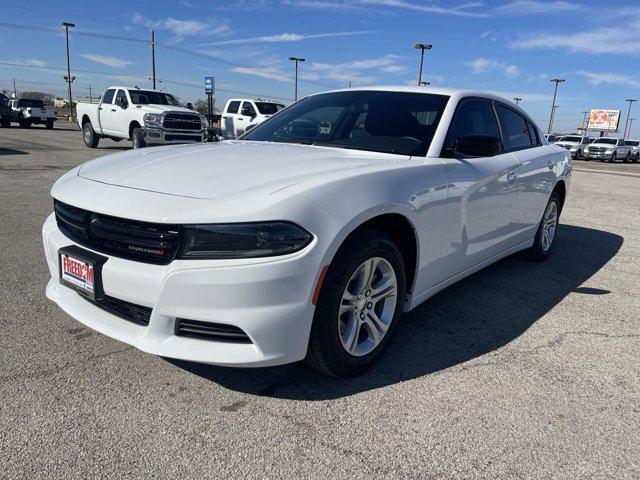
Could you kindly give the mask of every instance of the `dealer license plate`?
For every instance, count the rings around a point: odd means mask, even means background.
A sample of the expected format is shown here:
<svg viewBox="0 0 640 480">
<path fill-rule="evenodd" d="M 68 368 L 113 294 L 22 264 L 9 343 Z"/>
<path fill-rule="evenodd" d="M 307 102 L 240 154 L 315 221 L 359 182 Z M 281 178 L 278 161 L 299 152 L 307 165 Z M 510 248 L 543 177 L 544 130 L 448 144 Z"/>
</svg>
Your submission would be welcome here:
<svg viewBox="0 0 640 480">
<path fill-rule="evenodd" d="M 59 255 L 60 267 L 60 279 L 61 283 L 74 289 L 83 295 L 95 300 L 95 275 L 96 271 L 94 262 L 78 258 L 62 250 Z"/>
</svg>

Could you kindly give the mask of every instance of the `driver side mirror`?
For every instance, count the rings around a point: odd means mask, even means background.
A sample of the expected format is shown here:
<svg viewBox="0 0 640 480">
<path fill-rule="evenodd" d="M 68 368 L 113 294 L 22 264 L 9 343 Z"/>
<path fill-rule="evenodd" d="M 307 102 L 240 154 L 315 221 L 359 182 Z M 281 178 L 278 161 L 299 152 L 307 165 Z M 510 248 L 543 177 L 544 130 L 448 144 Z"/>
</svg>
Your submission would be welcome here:
<svg viewBox="0 0 640 480">
<path fill-rule="evenodd" d="M 117 100 L 116 103 L 116 105 L 120 106 L 123 109 L 127 109 L 128 107 L 128 102 L 125 100 Z"/>
<path fill-rule="evenodd" d="M 465 135 L 456 138 L 453 144 L 453 148 L 446 149 L 451 153 L 468 157 L 492 157 L 498 154 L 502 149 L 501 138 L 485 135 Z"/>
<path fill-rule="evenodd" d="M 195 110 L 194 109 L 193 103 L 190 102 L 186 104 L 186 108 L 191 110 Z"/>
</svg>

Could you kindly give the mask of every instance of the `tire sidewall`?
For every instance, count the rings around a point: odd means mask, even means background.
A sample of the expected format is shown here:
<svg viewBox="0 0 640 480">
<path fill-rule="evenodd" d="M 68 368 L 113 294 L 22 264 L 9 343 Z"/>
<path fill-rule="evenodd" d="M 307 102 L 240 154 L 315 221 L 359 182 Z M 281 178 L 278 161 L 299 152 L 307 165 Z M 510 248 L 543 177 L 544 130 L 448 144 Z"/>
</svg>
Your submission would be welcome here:
<svg viewBox="0 0 640 480">
<path fill-rule="evenodd" d="M 401 254 L 396 246 L 388 236 L 377 232 L 361 236 L 343 247 L 332 263 L 323 284 L 317 307 L 314 316 L 314 327 L 319 334 L 324 348 L 328 355 L 327 360 L 334 371 L 338 371 L 340 376 L 350 376 L 355 375 L 370 367 L 382 353 L 392 337 L 404 308 L 404 301 L 406 285 L 406 277 L 404 264 Z M 353 274 L 365 260 L 374 257 L 381 257 L 388 261 L 394 270 L 398 284 L 396 304 L 392 321 L 385 335 L 378 346 L 371 352 L 360 357 L 354 357 L 345 351 L 339 336 L 338 323 L 338 312 L 344 290 Z"/>
<path fill-rule="evenodd" d="M 90 122 L 88 122 L 84 124 L 83 129 L 83 140 L 86 146 L 90 148 L 93 148 L 93 144 L 95 135 L 95 131 L 94 131 Z M 86 136 L 87 131 L 90 135 L 90 138 L 88 142 Z"/>
<path fill-rule="evenodd" d="M 561 209 L 561 205 L 559 197 L 557 193 L 553 192 L 550 197 L 545 207 L 535 238 L 532 252 L 535 259 L 543 260 L 549 257 L 553 250 L 556 241 L 559 224 Z M 550 247 L 545 251 L 542 245 L 543 232 L 545 216 L 546 211 L 551 203 L 555 203 L 557 210 L 556 231 Z"/>
</svg>

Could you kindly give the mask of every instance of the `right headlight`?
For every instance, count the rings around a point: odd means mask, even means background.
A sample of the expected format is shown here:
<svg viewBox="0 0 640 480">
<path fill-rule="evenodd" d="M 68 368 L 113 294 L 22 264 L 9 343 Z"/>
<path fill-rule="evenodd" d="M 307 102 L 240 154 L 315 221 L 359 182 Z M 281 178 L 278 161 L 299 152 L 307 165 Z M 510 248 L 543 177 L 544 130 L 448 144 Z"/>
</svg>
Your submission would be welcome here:
<svg viewBox="0 0 640 480">
<path fill-rule="evenodd" d="M 271 222 L 218 224 L 186 225 L 183 229 L 184 235 L 179 257 L 185 259 L 219 259 L 264 257 L 282 255 L 296 252 L 307 246 L 312 241 L 313 236 L 301 227 L 287 221 L 275 221 Z"/>
<path fill-rule="evenodd" d="M 156 126 L 162 123 L 162 114 L 151 113 L 147 113 L 144 117 L 144 121 L 145 125 L 150 126 Z"/>
</svg>

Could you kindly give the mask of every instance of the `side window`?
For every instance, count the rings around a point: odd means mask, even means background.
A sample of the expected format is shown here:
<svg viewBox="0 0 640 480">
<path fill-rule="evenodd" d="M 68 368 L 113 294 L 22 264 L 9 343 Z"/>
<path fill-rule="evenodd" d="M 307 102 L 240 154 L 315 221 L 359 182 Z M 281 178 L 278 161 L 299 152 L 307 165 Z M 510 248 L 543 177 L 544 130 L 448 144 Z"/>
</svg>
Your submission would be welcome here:
<svg viewBox="0 0 640 480">
<path fill-rule="evenodd" d="M 500 138 L 500 132 L 491 102 L 486 101 L 476 100 L 470 100 L 464 102 L 457 110 L 450 132 L 448 143 L 451 148 L 456 139 L 462 136 L 473 135 L 485 135 Z"/>
<path fill-rule="evenodd" d="M 527 120 L 527 125 L 532 145 L 541 145 L 539 134 L 537 129 L 532 123 Z"/>
<path fill-rule="evenodd" d="M 102 99 L 102 103 L 108 104 L 112 103 L 115 92 L 115 89 L 108 89 L 104 94 Z"/>
<path fill-rule="evenodd" d="M 128 106 L 128 102 L 125 91 L 121 89 L 117 92 L 115 103 L 115 104 L 120 106 L 122 108 L 127 108 Z"/>
<path fill-rule="evenodd" d="M 619 146 L 623 146 L 625 144 L 624 140 L 618 139 L 620 140 L 618 140 L 616 145 Z"/>
<path fill-rule="evenodd" d="M 581 143 L 585 145 L 588 145 L 590 143 L 590 139 L 586 137 L 583 138 Z"/>
<path fill-rule="evenodd" d="M 532 144 L 526 121 L 521 115 L 508 108 L 498 105 L 497 108 L 498 115 L 504 132 L 507 148 L 511 150 L 516 150 L 530 147 Z"/>
<path fill-rule="evenodd" d="M 249 116 L 252 117 L 257 115 L 254 106 L 249 102 L 244 101 L 246 102 L 243 103 L 241 114 L 245 116 Z"/>
<path fill-rule="evenodd" d="M 231 103 L 230 101 L 227 111 L 227 113 L 233 114 L 237 114 L 239 109 L 240 103 L 239 101 L 232 101 Z"/>
</svg>

